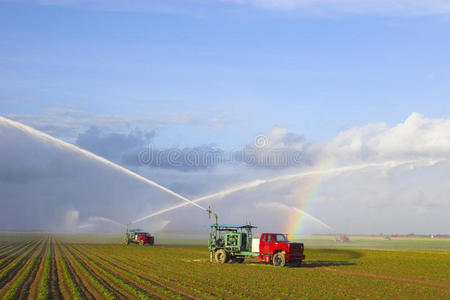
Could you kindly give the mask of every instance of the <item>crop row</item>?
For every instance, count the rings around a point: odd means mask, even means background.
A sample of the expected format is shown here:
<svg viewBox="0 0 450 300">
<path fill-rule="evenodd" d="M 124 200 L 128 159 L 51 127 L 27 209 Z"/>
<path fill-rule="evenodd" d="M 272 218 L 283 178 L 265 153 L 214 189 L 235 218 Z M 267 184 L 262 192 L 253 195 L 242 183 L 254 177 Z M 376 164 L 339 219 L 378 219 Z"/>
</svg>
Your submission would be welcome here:
<svg viewBox="0 0 450 300">
<path fill-rule="evenodd" d="M 250 259 L 243 264 L 211 264 L 208 260 L 209 256 L 206 248 L 157 246 L 153 247 L 141 247 L 136 245 L 100 244 L 76 244 L 59 241 L 50 236 L 22 242 L 0 243 L 0 298 L 5 299 L 210 299 L 266 299 L 281 298 L 285 299 L 314 298 L 450 298 L 449 278 L 450 252 L 343 250 L 306 249 L 308 259 L 301 268 L 279 268 Z"/>
</svg>

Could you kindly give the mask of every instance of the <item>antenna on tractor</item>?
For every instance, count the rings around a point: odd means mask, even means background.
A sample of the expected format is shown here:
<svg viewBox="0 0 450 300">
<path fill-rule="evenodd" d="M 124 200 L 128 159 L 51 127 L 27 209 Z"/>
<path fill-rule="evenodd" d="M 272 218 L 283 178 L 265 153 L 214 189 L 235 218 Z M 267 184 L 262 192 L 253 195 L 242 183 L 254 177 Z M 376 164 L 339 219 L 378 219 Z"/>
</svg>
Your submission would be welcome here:
<svg viewBox="0 0 450 300">
<path fill-rule="evenodd" d="M 209 216 L 210 219 L 212 214 L 213 216 L 214 214 L 215 220 L 215 225 L 219 224 L 218 223 L 218 218 L 217 214 L 212 211 L 210 205 L 206 211 L 208 212 Z"/>
</svg>

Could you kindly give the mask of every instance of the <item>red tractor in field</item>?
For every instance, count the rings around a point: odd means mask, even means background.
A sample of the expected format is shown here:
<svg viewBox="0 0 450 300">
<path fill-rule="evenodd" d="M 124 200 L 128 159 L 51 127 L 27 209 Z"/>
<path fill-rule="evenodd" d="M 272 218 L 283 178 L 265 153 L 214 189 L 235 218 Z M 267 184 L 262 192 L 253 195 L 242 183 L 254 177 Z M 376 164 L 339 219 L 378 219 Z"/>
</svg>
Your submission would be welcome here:
<svg viewBox="0 0 450 300">
<path fill-rule="evenodd" d="M 129 230 L 127 228 L 127 230 L 125 238 L 125 244 L 135 243 L 141 245 L 154 245 L 154 237 L 147 232 L 145 232 L 139 229 L 135 229 Z"/>
</svg>

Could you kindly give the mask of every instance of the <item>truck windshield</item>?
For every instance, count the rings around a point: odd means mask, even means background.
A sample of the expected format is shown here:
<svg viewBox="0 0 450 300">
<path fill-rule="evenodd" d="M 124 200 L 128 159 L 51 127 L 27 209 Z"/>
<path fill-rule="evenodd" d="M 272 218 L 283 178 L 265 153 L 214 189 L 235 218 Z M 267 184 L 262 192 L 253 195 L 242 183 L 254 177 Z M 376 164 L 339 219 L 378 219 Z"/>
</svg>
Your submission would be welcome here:
<svg viewBox="0 0 450 300">
<path fill-rule="evenodd" d="M 289 242 L 286 236 L 287 235 L 281 234 L 274 234 L 275 241 L 280 242 Z"/>
</svg>

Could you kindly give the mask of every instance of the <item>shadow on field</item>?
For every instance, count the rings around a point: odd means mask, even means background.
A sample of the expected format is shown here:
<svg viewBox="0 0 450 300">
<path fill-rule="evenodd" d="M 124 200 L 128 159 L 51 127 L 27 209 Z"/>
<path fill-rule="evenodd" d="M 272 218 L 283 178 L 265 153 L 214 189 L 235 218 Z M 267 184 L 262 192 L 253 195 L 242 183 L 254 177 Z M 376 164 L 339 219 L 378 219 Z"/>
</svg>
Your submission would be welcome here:
<svg viewBox="0 0 450 300">
<path fill-rule="evenodd" d="M 310 261 L 304 262 L 299 266 L 297 267 L 302 268 L 315 268 L 324 267 L 341 266 L 345 266 L 356 265 L 356 263 L 352 263 L 345 261 L 323 261 L 317 260 L 319 261 Z"/>
<path fill-rule="evenodd" d="M 305 268 L 318 268 L 323 267 L 342 266 L 346 266 L 355 265 L 358 263 L 346 261 L 349 260 L 357 259 L 363 256 L 363 253 L 355 250 L 339 249 L 314 249 L 314 251 L 310 253 L 311 256 L 308 255 L 308 251 L 305 251 L 307 259 L 298 267 Z M 307 258 L 312 256 L 312 260 Z"/>
<path fill-rule="evenodd" d="M 315 249 L 314 254 L 318 254 L 322 256 L 325 255 L 329 255 L 334 257 L 338 256 L 339 258 L 348 259 L 355 259 L 359 258 L 363 256 L 363 253 L 360 252 L 356 250 L 340 249 Z M 305 252 L 308 253 L 307 249 Z"/>
</svg>

